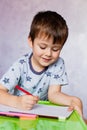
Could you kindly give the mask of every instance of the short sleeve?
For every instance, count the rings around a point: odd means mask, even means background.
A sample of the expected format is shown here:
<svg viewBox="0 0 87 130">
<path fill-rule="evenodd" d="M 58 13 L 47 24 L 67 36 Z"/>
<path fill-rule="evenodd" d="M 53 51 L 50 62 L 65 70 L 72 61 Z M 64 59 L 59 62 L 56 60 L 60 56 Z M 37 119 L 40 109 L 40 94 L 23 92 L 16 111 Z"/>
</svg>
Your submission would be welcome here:
<svg viewBox="0 0 87 130">
<path fill-rule="evenodd" d="M 11 90 L 17 85 L 20 78 L 20 66 L 19 62 L 15 62 L 10 68 L 2 77 L 0 80 L 0 84 L 1 84 L 7 88 L 9 90 Z"/>
<path fill-rule="evenodd" d="M 52 85 L 62 85 L 60 86 L 67 85 L 68 84 L 68 80 L 67 73 L 65 69 L 65 64 L 63 59 L 61 58 L 59 58 L 57 62 L 52 66 L 52 71 L 50 83 L 50 87 Z"/>
</svg>

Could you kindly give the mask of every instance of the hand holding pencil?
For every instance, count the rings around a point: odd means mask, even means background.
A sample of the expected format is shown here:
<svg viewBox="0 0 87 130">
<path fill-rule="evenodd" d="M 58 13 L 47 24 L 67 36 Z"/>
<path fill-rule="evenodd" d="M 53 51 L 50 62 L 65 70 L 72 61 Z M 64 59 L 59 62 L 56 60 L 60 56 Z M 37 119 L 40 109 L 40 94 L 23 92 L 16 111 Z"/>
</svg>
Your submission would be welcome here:
<svg viewBox="0 0 87 130">
<path fill-rule="evenodd" d="M 27 110 L 33 109 L 31 108 L 38 102 L 39 98 L 38 96 L 34 96 L 30 93 L 25 90 L 19 86 L 16 86 L 16 90 L 17 89 L 25 93 L 25 95 L 17 97 L 17 108 Z"/>
</svg>

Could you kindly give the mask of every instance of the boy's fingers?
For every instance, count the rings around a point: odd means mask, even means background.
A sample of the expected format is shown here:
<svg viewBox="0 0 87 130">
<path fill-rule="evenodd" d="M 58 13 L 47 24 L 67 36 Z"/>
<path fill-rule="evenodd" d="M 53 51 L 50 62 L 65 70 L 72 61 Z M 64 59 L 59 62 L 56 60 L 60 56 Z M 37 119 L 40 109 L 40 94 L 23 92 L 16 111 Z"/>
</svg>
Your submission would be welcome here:
<svg viewBox="0 0 87 130">
<path fill-rule="evenodd" d="M 68 111 L 72 111 L 74 108 L 75 107 L 71 106 L 68 108 Z"/>
<path fill-rule="evenodd" d="M 37 96 L 33 96 L 33 99 L 37 101 L 39 100 L 39 97 Z"/>
</svg>

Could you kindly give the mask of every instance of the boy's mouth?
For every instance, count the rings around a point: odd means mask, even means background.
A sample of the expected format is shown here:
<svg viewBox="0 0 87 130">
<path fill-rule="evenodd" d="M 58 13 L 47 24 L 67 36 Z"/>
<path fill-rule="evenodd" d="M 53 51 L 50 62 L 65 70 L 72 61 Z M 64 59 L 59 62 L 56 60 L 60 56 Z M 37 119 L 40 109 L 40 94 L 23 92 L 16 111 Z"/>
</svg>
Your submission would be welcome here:
<svg viewBox="0 0 87 130">
<path fill-rule="evenodd" d="M 42 58 L 44 62 L 49 62 L 53 59 L 50 58 Z"/>
</svg>

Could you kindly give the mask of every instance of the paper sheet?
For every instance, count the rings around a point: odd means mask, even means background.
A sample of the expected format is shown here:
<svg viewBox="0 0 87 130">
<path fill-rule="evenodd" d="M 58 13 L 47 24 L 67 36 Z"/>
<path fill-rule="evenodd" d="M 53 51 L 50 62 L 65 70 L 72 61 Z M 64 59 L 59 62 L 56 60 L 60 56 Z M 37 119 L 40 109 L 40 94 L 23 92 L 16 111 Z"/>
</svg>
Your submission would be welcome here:
<svg viewBox="0 0 87 130">
<path fill-rule="evenodd" d="M 5 111 L 10 112 L 16 112 L 28 114 L 34 114 L 42 116 L 51 117 L 55 117 L 64 119 L 70 116 L 72 112 L 73 111 L 68 111 L 68 107 L 60 106 L 45 105 L 41 104 L 36 104 L 33 108 L 32 110 L 25 111 L 21 110 L 11 107 L 3 105 L 0 104 L 0 111 L 3 112 L 7 112 Z"/>
</svg>

